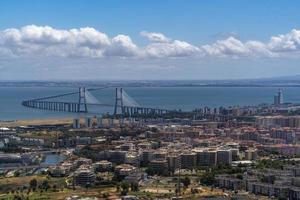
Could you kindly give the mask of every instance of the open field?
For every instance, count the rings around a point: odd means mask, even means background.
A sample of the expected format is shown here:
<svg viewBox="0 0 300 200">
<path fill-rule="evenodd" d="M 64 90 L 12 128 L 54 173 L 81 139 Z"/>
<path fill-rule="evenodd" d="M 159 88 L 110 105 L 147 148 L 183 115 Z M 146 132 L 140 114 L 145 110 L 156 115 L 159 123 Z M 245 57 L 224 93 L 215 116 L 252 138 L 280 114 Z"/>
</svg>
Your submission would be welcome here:
<svg viewBox="0 0 300 200">
<path fill-rule="evenodd" d="M 72 118 L 64 118 L 60 119 L 42 119 L 24 120 L 20 120 L 5 122 L 0 122 L 0 127 L 12 127 L 21 126 L 38 125 L 56 125 L 71 124 L 72 122 Z"/>
<path fill-rule="evenodd" d="M 20 177 L 4 178 L 0 179 L 0 200 L 13 199 L 15 195 L 27 197 L 31 200 L 32 199 L 45 199 L 49 200 L 64 199 L 67 197 L 75 195 L 83 197 L 102 197 L 105 192 L 111 195 L 116 195 L 116 187 L 104 187 L 106 186 L 101 187 L 93 188 L 95 187 L 87 188 L 83 188 L 77 187 L 74 189 L 70 189 L 65 187 L 66 183 L 64 178 L 50 178 L 46 176 L 26 176 L 24 177 Z M 28 189 L 22 189 L 24 186 L 28 188 L 30 180 L 36 179 L 39 186 L 46 179 L 49 183 L 50 187 L 47 191 L 37 188 L 35 191 L 31 190 L 28 193 Z M 53 188 L 54 184 L 57 187 Z"/>
<path fill-rule="evenodd" d="M 0 179 L 0 184 L 1 188 L 0 195 L 0 200 L 13 200 L 15 196 L 21 196 L 29 199 L 30 200 L 40 199 L 49 200 L 62 200 L 69 196 L 91 197 L 95 197 L 101 199 L 105 196 L 114 199 L 118 197 L 120 193 L 115 186 L 101 186 L 85 188 L 84 187 L 68 188 L 65 187 L 65 178 L 50 178 L 46 176 L 28 176 L 26 177 L 16 177 Z M 166 177 L 161 179 L 160 183 L 151 183 L 146 186 L 141 186 L 137 192 L 129 191 L 129 194 L 135 195 L 142 199 L 165 198 L 175 197 L 175 187 L 172 183 L 171 178 Z M 208 199 L 221 198 L 225 200 L 235 196 L 235 194 L 231 191 L 224 191 L 220 189 L 203 186 L 196 184 L 192 184 L 186 188 L 182 188 L 179 196 L 181 196 L 185 199 Z M 29 181 L 36 178 L 39 186 L 44 180 L 48 181 L 50 186 L 48 190 L 42 190 L 38 188 L 35 191 L 26 189 L 22 190 L 23 185 L 29 187 Z M 246 196 L 250 200 L 254 199 L 267 200 L 269 199 L 266 197 L 260 197 L 243 192 L 240 192 L 238 196 Z M 192 188 L 198 191 L 192 194 Z M 54 189 L 53 185 L 57 185 Z"/>
<path fill-rule="evenodd" d="M 0 184 L 1 188 L 0 192 L 4 191 L 5 190 L 12 190 L 12 189 L 16 190 L 25 186 L 28 187 L 30 182 L 32 179 L 36 179 L 38 183 L 39 184 L 40 184 L 45 180 L 47 180 L 48 181 L 50 185 L 56 185 L 59 187 L 61 187 L 65 185 L 65 179 L 63 178 L 49 178 L 45 176 L 39 176 L 33 175 L 35 176 L 28 176 L 16 177 L 4 178 L 0 178 Z"/>
<path fill-rule="evenodd" d="M 110 195 L 115 197 L 114 192 L 115 194 L 116 190 L 114 187 L 104 187 L 102 188 L 87 188 L 89 189 L 82 188 L 78 188 L 75 190 L 69 189 L 65 189 L 54 191 L 51 190 L 40 192 L 41 191 L 31 192 L 28 194 L 25 192 L 21 193 L 7 194 L 0 194 L 0 200 L 13 200 L 15 195 L 24 196 L 25 198 L 28 197 L 28 199 L 33 200 L 42 200 L 40 199 L 47 200 L 63 200 L 68 197 L 72 196 L 89 197 L 93 197 L 102 198 L 104 193 L 106 193 Z"/>
</svg>

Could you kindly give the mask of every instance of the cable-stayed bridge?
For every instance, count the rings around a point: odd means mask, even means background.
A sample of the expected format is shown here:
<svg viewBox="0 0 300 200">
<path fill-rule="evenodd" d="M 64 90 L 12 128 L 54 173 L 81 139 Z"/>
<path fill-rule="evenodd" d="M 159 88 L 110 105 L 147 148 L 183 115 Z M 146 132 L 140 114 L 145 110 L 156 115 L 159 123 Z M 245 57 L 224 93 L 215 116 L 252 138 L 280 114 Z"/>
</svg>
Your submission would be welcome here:
<svg viewBox="0 0 300 200">
<path fill-rule="evenodd" d="M 154 108 L 142 106 L 138 103 L 130 96 L 126 92 L 123 88 L 115 88 L 115 103 L 104 103 L 100 102 L 97 98 L 92 95 L 91 91 L 100 90 L 108 88 L 109 87 L 87 89 L 84 87 L 80 87 L 78 91 L 38 98 L 22 101 L 22 105 L 31 108 L 46 110 L 62 112 L 85 113 L 89 113 L 88 107 L 89 105 L 96 106 L 103 106 L 114 107 L 114 115 L 131 116 L 141 115 L 145 116 L 150 115 L 161 115 L 175 111 L 172 110 L 158 108 Z M 78 95 L 78 99 L 77 102 L 73 102 L 59 99 L 60 98 L 70 96 L 72 95 Z"/>
</svg>

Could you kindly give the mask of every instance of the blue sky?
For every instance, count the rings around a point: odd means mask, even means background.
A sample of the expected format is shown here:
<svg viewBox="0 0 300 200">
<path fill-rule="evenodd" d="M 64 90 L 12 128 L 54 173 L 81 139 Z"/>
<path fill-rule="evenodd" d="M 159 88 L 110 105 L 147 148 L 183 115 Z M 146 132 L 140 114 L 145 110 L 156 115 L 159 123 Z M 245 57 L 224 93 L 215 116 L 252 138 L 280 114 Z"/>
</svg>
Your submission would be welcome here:
<svg viewBox="0 0 300 200">
<path fill-rule="evenodd" d="M 136 79 L 221 79 L 254 78 L 300 74 L 299 58 L 300 42 L 300 1 L 266 0 L 239 1 L 229 0 L 153 0 L 149 1 L 143 0 L 47 0 L 1 0 L 0 6 L 0 79 Z M 77 29 L 76 37 L 71 29 Z M 94 30 L 80 30 L 86 27 Z M 271 41 L 271 37 L 276 37 Z"/>
</svg>

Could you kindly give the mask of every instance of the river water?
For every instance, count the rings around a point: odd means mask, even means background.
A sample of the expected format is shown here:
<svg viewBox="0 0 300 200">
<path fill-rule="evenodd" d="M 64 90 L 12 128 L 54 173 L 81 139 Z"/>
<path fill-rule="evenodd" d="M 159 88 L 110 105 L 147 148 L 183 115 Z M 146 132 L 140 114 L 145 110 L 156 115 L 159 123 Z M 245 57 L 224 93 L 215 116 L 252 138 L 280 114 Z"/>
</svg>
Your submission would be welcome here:
<svg viewBox="0 0 300 200">
<path fill-rule="evenodd" d="M 274 94 L 277 92 L 277 88 L 273 87 L 129 87 L 124 89 L 127 93 L 141 105 L 149 107 L 155 107 L 171 109 L 193 110 L 191 109 L 207 106 L 212 107 L 242 105 L 256 105 L 262 103 L 272 103 Z M 0 87 L 0 120 L 34 119 L 56 118 L 63 117 L 70 117 L 74 114 L 68 113 L 60 113 L 52 111 L 44 111 L 23 107 L 21 104 L 22 100 L 54 95 L 69 92 L 77 91 L 79 88 L 65 87 Z M 106 103 L 113 104 L 115 91 L 114 88 L 107 88 L 107 89 L 90 92 L 102 103 Z M 283 87 L 284 101 L 287 102 L 300 103 L 300 87 Z M 112 107 L 89 107 L 92 113 L 101 114 L 114 111 Z M 72 95 L 59 100 L 78 102 L 78 95 Z"/>
</svg>

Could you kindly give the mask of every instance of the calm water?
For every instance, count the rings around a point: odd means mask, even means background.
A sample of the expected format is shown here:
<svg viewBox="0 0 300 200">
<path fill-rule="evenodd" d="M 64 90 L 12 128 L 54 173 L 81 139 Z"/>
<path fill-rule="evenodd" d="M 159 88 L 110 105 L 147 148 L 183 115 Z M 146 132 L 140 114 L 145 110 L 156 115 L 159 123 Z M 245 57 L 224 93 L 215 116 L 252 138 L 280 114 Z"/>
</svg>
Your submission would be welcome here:
<svg viewBox="0 0 300 200">
<path fill-rule="evenodd" d="M 277 92 L 277 88 L 271 87 L 133 87 L 129 88 L 124 88 L 128 94 L 136 100 L 140 104 L 144 106 L 174 109 L 191 110 L 197 107 L 201 107 L 205 106 L 214 107 L 236 105 L 256 105 L 262 103 L 272 103 L 274 94 Z M 0 120 L 30 119 L 47 118 L 53 118 L 71 116 L 73 115 L 69 113 L 59 113 L 51 111 L 44 111 L 27 108 L 21 105 L 22 100 L 59 94 L 78 90 L 77 88 L 63 87 L 0 87 Z M 114 89 L 112 88 L 91 92 L 101 103 L 114 103 Z M 282 88 L 284 92 L 284 101 L 289 102 L 300 103 L 300 88 L 292 87 L 285 88 Z M 112 112 L 114 108 L 108 107 L 90 107 L 89 109 L 96 113 L 102 114 L 100 113 Z M 65 100 L 76 102 L 78 98 L 75 94 L 64 99 Z"/>
</svg>

